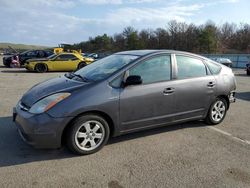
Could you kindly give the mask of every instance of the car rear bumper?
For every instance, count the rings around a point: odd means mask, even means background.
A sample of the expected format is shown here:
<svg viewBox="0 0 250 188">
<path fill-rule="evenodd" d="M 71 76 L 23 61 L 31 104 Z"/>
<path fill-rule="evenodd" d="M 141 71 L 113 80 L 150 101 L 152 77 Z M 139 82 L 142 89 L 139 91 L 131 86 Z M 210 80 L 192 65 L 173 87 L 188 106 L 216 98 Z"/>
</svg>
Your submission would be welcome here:
<svg viewBox="0 0 250 188">
<path fill-rule="evenodd" d="M 50 116 L 46 113 L 35 115 L 21 109 L 17 107 L 16 107 L 14 108 L 13 109 L 13 120 L 15 123 L 19 133 L 21 137 L 27 144 L 31 145 L 36 148 L 59 148 L 61 145 L 61 139 L 63 130 L 69 121 L 69 118 L 54 118 Z"/>
</svg>

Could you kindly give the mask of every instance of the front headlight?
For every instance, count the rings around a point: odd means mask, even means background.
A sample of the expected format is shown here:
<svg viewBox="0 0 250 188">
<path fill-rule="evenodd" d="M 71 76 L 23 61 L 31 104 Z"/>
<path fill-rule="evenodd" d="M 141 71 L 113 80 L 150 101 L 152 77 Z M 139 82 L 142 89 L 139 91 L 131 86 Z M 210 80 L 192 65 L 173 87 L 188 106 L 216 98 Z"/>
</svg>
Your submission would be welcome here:
<svg viewBox="0 0 250 188">
<path fill-rule="evenodd" d="M 54 106 L 59 102 L 63 100 L 72 94 L 68 93 L 55 93 L 57 94 L 53 94 L 42 99 L 35 103 L 29 110 L 29 112 L 35 114 L 39 114 L 45 112 L 50 109 Z"/>
</svg>

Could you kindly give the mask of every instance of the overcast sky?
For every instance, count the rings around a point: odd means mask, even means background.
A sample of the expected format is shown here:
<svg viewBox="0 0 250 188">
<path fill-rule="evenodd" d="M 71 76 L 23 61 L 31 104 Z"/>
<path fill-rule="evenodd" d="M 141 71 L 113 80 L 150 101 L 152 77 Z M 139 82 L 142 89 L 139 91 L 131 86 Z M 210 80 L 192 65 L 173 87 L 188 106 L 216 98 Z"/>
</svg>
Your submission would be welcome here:
<svg viewBox="0 0 250 188">
<path fill-rule="evenodd" d="M 238 24 L 242 22 L 246 23 L 250 23 L 250 1 L 248 0 L 164 0 L 0 0 L 0 42 L 7 42 L 44 45 L 55 46 L 60 43 L 77 43 L 81 41 L 87 40 L 90 36 L 94 36 L 106 33 L 111 35 L 122 31 L 125 26 L 132 26 L 136 29 L 166 27 L 167 22 L 174 19 L 178 21 L 184 21 L 188 23 L 202 24 L 208 20 L 212 20 L 218 25 L 225 22 L 233 22 Z"/>
</svg>

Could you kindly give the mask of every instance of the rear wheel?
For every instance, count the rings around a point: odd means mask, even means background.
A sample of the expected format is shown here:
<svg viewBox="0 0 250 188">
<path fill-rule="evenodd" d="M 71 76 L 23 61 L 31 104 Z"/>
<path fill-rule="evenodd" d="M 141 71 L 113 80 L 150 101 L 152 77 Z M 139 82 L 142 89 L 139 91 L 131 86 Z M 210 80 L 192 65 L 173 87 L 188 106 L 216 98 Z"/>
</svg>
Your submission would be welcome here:
<svg viewBox="0 0 250 188">
<path fill-rule="evenodd" d="M 211 125 L 215 125 L 221 123 L 224 119 L 226 115 L 227 109 L 227 103 L 225 99 L 221 98 L 217 98 L 212 104 L 210 107 L 209 111 L 205 120 L 206 123 Z"/>
<path fill-rule="evenodd" d="M 96 152 L 100 150 L 107 142 L 109 137 L 110 131 L 108 124 L 105 119 L 97 115 L 85 115 L 78 118 L 74 121 L 72 125 L 69 129 L 67 133 L 67 144 L 69 149 L 74 152 L 82 155 L 91 154 Z"/>
<path fill-rule="evenodd" d="M 35 67 L 35 71 L 39 73 L 43 73 L 48 71 L 46 70 L 48 70 L 46 65 L 41 63 L 37 64 Z"/>
<path fill-rule="evenodd" d="M 80 69 L 86 66 L 86 63 L 84 62 L 80 62 L 77 68 L 78 69 Z"/>
</svg>

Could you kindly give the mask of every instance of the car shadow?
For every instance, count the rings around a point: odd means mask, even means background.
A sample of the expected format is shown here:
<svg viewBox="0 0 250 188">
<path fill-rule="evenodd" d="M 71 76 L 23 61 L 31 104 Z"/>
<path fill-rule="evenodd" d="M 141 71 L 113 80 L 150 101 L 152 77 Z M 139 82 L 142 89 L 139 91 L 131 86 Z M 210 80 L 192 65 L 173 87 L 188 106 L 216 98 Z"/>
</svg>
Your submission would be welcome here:
<svg viewBox="0 0 250 188">
<path fill-rule="evenodd" d="M 0 72 L 5 73 L 29 73 L 27 74 L 31 73 L 42 74 L 46 74 L 61 73 L 66 73 L 69 71 L 57 71 L 42 73 L 38 73 L 35 71 L 29 71 L 25 69 L 19 68 L 21 69 L 16 68 L 15 69 L 9 70 L 3 70 Z"/>
<path fill-rule="evenodd" d="M 16 68 L 12 70 L 3 70 L 0 72 L 5 73 L 33 73 L 35 72 L 24 70 L 26 69 L 16 69 Z M 11 69 L 11 68 L 10 67 L 10 69 Z"/>
<path fill-rule="evenodd" d="M 0 65 L 0 68 L 10 69 L 14 69 L 11 67 L 8 67 L 4 65 Z M 19 69 L 26 68 L 22 65 L 21 67 L 16 67 L 15 69 Z"/>
<path fill-rule="evenodd" d="M 237 92 L 236 94 L 236 98 L 239 99 L 243 100 L 250 101 L 250 92 Z"/>
<path fill-rule="evenodd" d="M 28 163 L 32 162 L 41 161 L 60 159 L 76 157 L 80 157 L 72 153 L 65 147 L 58 149 L 35 149 L 24 142 L 23 141 L 18 134 L 17 129 L 15 125 L 12 121 L 12 117 L 0 117 L 0 168 L 2 167 L 11 166 Z M 108 144 L 114 144 L 125 141 L 158 134 L 165 132 L 173 131 L 186 128 L 195 127 L 206 126 L 201 122 L 196 121 L 188 123 L 175 125 L 158 128 L 151 129 L 149 130 L 132 133 L 114 138 L 111 138 Z"/>
</svg>

